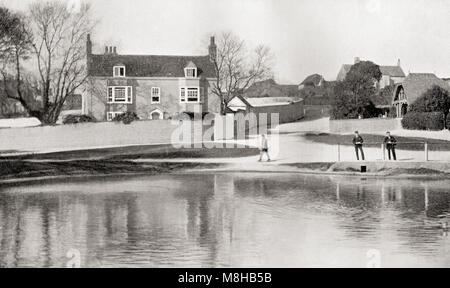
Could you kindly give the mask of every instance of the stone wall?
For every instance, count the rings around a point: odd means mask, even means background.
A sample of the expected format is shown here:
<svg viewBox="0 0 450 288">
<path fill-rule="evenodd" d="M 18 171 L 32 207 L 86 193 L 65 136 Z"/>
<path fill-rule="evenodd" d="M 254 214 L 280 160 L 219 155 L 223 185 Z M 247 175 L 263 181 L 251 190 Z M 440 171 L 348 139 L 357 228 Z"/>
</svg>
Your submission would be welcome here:
<svg viewBox="0 0 450 288">
<path fill-rule="evenodd" d="M 393 130 L 397 130 L 402 128 L 401 123 L 401 119 L 397 118 L 373 118 L 369 119 L 360 119 L 338 120 L 330 120 L 330 132 L 332 133 L 349 134 L 355 131 L 359 131 L 361 133 L 369 133 L 384 132 Z"/>
<path fill-rule="evenodd" d="M 134 145 L 157 144 L 167 144 L 172 143 L 174 133 L 181 134 L 182 122 L 166 120 L 156 120 L 152 121 L 137 121 L 127 125 L 115 122 L 90 123 L 71 125 L 20 128 L 0 129 L 0 154 L 18 152 L 34 152 L 57 151 L 119 146 Z M 191 130 L 186 133 L 196 142 L 201 141 L 203 133 L 213 126 L 209 125 L 202 126 L 201 121 L 187 121 L 190 125 Z"/>
</svg>

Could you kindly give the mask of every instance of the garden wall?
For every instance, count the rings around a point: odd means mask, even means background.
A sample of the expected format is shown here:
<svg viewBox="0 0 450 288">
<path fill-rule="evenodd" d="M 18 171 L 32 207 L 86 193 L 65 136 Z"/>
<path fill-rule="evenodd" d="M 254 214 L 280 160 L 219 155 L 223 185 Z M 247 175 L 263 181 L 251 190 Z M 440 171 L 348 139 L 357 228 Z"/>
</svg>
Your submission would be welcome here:
<svg viewBox="0 0 450 288">
<path fill-rule="evenodd" d="M 4 154 L 10 152 L 43 152 L 47 151 L 70 150 L 128 145 L 157 144 L 171 143 L 174 130 L 181 131 L 181 122 L 175 122 L 168 120 L 155 120 L 153 121 L 137 121 L 127 125 L 115 122 L 87 123 L 83 124 L 20 128 L 0 129 L 0 153 Z M 201 142 L 203 133 L 212 126 L 203 126 L 201 122 L 187 121 L 190 124 L 191 132 L 187 132 L 195 142 Z"/>
<path fill-rule="evenodd" d="M 369 119 L 359 119 L 337 120 L 330 120 L 330 132 L 332 133 L 349 134 L 355 131 L 359 131 L 361 133 L 369 133 L 384 132 L 392 130 L 397 130 L 402 128 L 401 123 L 401 119 L 397 118 L 373 118 Z"/>
</svg>

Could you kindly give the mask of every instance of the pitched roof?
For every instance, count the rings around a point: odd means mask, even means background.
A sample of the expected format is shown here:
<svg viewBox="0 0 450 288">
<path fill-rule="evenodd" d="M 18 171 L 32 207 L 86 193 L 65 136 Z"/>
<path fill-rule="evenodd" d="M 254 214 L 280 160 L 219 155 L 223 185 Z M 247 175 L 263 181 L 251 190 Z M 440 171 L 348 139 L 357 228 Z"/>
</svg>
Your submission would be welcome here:
<svg viewBox="0 0 450 288">
<path fill-rule="evenodd" d="M 383 66 L 379 65 L 380 70 L 382 74 L 383 75 L 387 75 L 393 77 L 404 77 L 406 76 L 403 70 L 400 66 Z M 350 70 L 353 65 L 351 64 L 343 64 L 341 71 L 343 70 L 346 75 Z"/>
<path fill-rule="evenodd" d="M 255 97 L 282 97 L 286 96 L 293 97 L 298 96 L 298 85 L 290 85 L 278 84 L 272 79 L 262 81 L 256 82 L 249 87 L 249 88 L 244 91 L 244 97 L 252 98 Z"/>
<path fill-rule="evenodd" d="M 323 79 L 323 76 L 318 74 L 313 74 L 308 76 L 307 76 L 302 83 L 299 84 L 302 85 L 309 84 L 311 83 L 315 85 L 313 86 L 318 86 Z"/>
<path fill-rule="evenodd" d="M 402 83 L 396 84 L 396 89 L 394 89 L 394 99 L 398 90 L 397 88 L 401 86 L 403 87 L 406 98 L 411 105 L 414 102 L 428 90 L 436 85 L 442 88 L 450 91 L 449 85 L 443 80 L 439 78 L 433 73 L 410 73 L 405 79 Z"/>
<path fill-rule="evenodd" d="M 92 76 L 108 77 L 113 75 L 113 67 L 120 64 L 126 66 L 126 77 L 184 77 L 184 68 L 192 62 L 198 69 L 198 76 L 200 77 L 215 78 L 215 69 L 213 64 L 210 60 L 210 56 L 176 56 L 154 55 L 128 55 L 106 54 L 95 54 L 89 56 L 89 75 Z"/>
<path fill-rule="evenodd" d="M 406 76 L 404 72 L 400 66 L 379 66 L 381 71 L 382 75 L 388 75 L 392 77 L 404 77 Z"/>
</svg>

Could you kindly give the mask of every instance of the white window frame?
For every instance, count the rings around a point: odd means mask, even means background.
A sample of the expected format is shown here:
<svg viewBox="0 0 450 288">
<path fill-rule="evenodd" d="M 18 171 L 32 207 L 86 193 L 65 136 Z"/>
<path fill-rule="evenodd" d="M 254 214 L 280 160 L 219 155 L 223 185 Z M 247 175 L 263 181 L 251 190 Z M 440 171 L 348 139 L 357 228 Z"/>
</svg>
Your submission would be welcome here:
<svg viewBox="0 0 450 288">
<path fill-rule="evenodd" d="M 126 77 L 126 70 L 125 66 L 121 65 L 117 65 L 119 66 L 114 66 L 113 69 L 113 77 L 122 77 L 120 78 Z M 121 75 L 120 70 L 121 69 L 123 69 L 123 75 Z M 118 71 L 115 70 L 117 69 Z M 117 72 L 119 73 L 116 73 Z"/>
<path fill-rule="evenodd" d="M 193 86 L 189 87 L 180 87 L 180 103 L 200 103 L 201 101 L 201 91 L 200 87 L 194 86 L 196 87 Z M 197 91 L 197 100 L 195 101 L 189 101 L 188 92 L 191 89 L 196 89 Z"/>
<path fill-rule="evenodd" d="M 112 104 L 116 103 L 119 104 L 132 104 L 133 100 L 133 87 L 131 86 L 108 86 L 107 89 L 107 103 Z M 125 101 L 117 101 L 116 96 L 116 89 L 124 89 L 125 91 Z"/>
<path fill-rule="evenodd" d="M 191 67 L 187 67 L 183 70 L 185 70 L 185 77 L 188 78 L 197 78 L 197 68 Z M 188 71 L 190 70 L 193 70 L 194 71 L 193 76 L 188 75 Z"/>
<path fill-rule="evenodd" d="M 113 119 L 118 115 L 123 114 L 126 112 L 120 111 L 109 111 L 111 112 L 107 112 L 107 121 L 113 121 Z"/>
<path fill-rule="evenodd" d="M 151 99 L 151 103 L 154 104 L 159 104 L 161 101 L 161 91 L 160 87 L 151 87 L 150 93 Z M 158 100 L 156 101 L 154 101 L 153 97 L 158 97 Z M 158 91 L 157 94 L 154 94 L 154 91 Z"/>
</svg>

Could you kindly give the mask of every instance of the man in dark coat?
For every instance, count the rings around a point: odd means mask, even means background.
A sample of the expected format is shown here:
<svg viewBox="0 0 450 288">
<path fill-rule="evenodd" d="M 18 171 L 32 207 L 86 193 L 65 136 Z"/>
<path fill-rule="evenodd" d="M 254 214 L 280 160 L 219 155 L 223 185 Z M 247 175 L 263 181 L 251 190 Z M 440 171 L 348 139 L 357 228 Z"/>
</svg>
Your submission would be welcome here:
<svg viewBox="0 0 450 288">
<path fill-rule="evenodd" d="M 355 149 L 357 160 L 361 160 L 359 158 L 359 150 L 361 153 L 362 159 L 364 162 L 365 158 L 363 149 L 363 145 L 364 141 L 362 137 L 360 136 L 358 131 L 355 131 L 355 134 L 352 141 L 355 148 Z"/>
<path fill-rule="evenodd" d="M 395 161 L 397 160 L 396 155 L 395 147 L 397 143 L 397 141 L 394 137 L 390 135 L 390 132 L 387 132 L 386 135 L 385 139 L 384 137 L 384 142 L 388 151 L 388 157 L 390 161 L 391 159 L 391 152 L 394 160 Z"/>
</svg>

